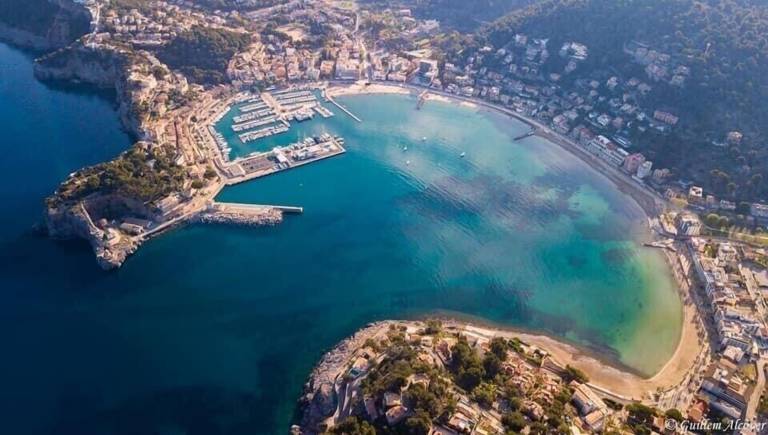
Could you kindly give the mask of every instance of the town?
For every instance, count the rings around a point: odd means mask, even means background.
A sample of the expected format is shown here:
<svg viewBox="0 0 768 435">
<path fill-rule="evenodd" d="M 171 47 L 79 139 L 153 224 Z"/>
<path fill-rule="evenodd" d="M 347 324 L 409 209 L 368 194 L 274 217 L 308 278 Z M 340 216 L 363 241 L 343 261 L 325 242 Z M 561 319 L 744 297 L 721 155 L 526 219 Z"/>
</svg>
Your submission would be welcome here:
<svg viewBox="0 0 768 435">
<path fill-rule="evenodd" d="M 146 240 L 187 221 L 268 225 L 280 223 L 283 213 L 301 213 L 301 205 L 255 205 L 216 203 L 215 197 L 225 187 L 345 153 L 344 138 L 326 134 L 232 158 L 232 145 L 216 125 L 228 115 L 234 122 L 227 127 L 244 144 L 287 133 L 292 125 L 315 117 L 331 118 L 336 110 L 362 121 L 332 99 L 333 87 L 390 85 L 413 92 L 417 111 L 435 97 L 448 97 L 501 111 L 528 123 L 533 133 L 559 144 L 598 169 L 636 198 L 648 213 L 657 236 L 650 249 L 662 249 L 672 267 L 686 305 L 695 307 L 695 325 L 701 352 L 681 379 L 638 397 L 600 387 L 600 379 L 588 379 L 578 369 L 557 362 L 544 347 L 506 338 L 502 342 L 460 326 L 428 329 L 426 324 L 387 324 L 367 333 L 372 341 L 336 365 L 317 387 L 336 397 L 334 407 L 312 395 L 306 400 L 322 409 L 323 425 L 329 430 L 355 415 L 392 426 L 415 419 L 434 433 L 495 433 L 565 428 L 573 433 L 623 431 L 686 432 L 681 422 L 764 421 L 768 408 L 764 382 L 768 348 L 764 292 L 768 291 L 768 238 L 762 234 L 768 222 L 768 204 L 721 198 L 652 161 L 638 137 L 649 131 L 664 138 L 686 119 L 669 107 L 646 105 L 644 96 L 657 86 L 685 87 L 691 70 L 683 60 L 639 41 L 625 41 L 626 61 L 641 66 L 644 75 L 626 76 L 608 71 L 581 73 L 581 65 L 593 54 L 588 46 L 576 41 L 553 47 L 546 35 L 517 34 L 502 47 L 484 46 L 460 63 L 446 61 L 439 49 L 440 22 L 415 18 L 409 9 L 363 9 L 349 2 L 297 0 L 247 12 L 211 10 L 190 1 L 152 1 L 135 4 L 122 1 L 88 0 L 82 2 L 92 15 L 91 32 L 70 47 L 42 56 L 34 72 L 43 79 L 90 79 L 117 90 L 121 116 L 138 143 L 114 161 L 73 172 L 48 201 L 47 223 L 52 236 L 78 236 L 89 240 L 102 266 L 116 268 Z M 174 40 L 203 35 L 235 48 L 221 65 L 179 63 Z M 494 375 L 455 387 L 471 366 L 492 352 L 498 360 Z M 390 384 L 383 383 L 394 366 L 393 352 L 405 353 L 412 366 Z M 452 398 L 449 403 L 427 412 L 414 390 Z M 727 129 L 713 146 L 726 147 L 746 140 L 741 132 Z M 672 428 L 664 423 L 671 419 L 681 424 Z"/>
</svg>

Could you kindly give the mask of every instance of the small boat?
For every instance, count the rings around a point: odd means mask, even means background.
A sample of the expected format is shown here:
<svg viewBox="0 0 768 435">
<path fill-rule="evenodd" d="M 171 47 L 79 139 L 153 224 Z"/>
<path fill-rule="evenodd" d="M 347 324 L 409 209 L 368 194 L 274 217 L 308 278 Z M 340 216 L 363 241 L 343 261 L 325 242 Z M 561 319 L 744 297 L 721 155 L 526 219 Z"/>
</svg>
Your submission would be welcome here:
<svg viewBox="0 0 768 435">
<path fill-rule="evenodd" d="M 408 147 L 407 146 L 403 146 L 403 151 L 407 151 L 408 149 Z"/>
<path fill-rule="evenodd" d="M 406 163 L 406 165 L 410 165 L 411 161 L 409 160 L 407 160 Z"/>
<path fill-rule="evenodd" d="M 460 155 L 461 158 L 464 158 L 466 154 L 465 152 L 462 152 Z"/>
<path fill-rule="evenodd" d="M 422 141 L 426 141 L 427 139 L 427 137 L 422 137 Z"/>
</svg>

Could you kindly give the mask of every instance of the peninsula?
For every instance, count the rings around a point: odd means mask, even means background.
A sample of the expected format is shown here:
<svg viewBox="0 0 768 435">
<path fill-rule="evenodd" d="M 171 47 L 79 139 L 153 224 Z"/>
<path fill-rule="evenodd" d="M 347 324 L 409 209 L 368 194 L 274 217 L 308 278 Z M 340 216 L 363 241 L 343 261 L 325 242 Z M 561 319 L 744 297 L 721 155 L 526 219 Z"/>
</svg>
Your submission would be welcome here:
<svg viewBox="0 0 768 435">
<path fill-rule="evenodd" d="M 708 44 L 705 52 L 628 38 L 609 44 L 629 67 L 620 68 L 593 60 L 608 58 L 600 41 L 591 45 L 571 35 L 551 35 L 530 20 L 542 12 L 535 5 L 519 11 L 477 34 L 463 35 L 407 7 L 391 8 L 387 1 L 347 2 L 321 0 L 219 2 L 175 0 L 34 0 L 28 4 L 41 10 L 41 22 L 27 23 L 17 10 L 0 6 L 0 38 L 45 52 L 34 63 L 39 80 L 85 84 L 115 91 L 120 121 L 136 142 L 113 160 L 72 172 L 45 202 L 45 223 L 50 237 L 86 239 L 103 269 L 117 268 L 148 239 L 187 222 L 277 225 L 286 213 L 303 213 L 303 204 L 252 204 L 217 202 L 216 197 L 227 187 L 344 154 L 347 138 L 324 133 L 234 156 L 234 145 L 262 145 L 313 117 L 347 116 L 364 126 L 365 121 L 335 98 L 350 93 L 406 93 L 412 95 L 414 113 L 440 99 L 503 113 L 531 126 L 515 143 L 536 135 L 557 144 L 601 173 L 645 209 L 652 236 L 646 247 L 662 251 L 678 283 L 684 307 L 682 337 L 672 359 L 656 374 L 646 379 L 617 364 L 546 337 L 448 321 L 388 321 L 370 325 L 326 355 L 311 376 L 302 400 L 304 416 L 295 433 L 375 433 L 379 430 L 417 433 L 592 432 L 631 431 L 637 433 L 687 430 L 684 424 L 745 423 L 752 429 L 768 416 L 768 396 L 764 396 L 768 342 L 764 293 L 768 288 L 765 226 L 768 220 L 759 132 L 754 122 L 733 122 L 725 117 L 701 137 L 694 136 L 701 124 L 690 105 L 659 100 L 659 95 L 702 91 L 699 82 L 720 76 L 698 62 L 710 56 Z M 730 164 L 730 175 L 706 159 L 690 165 L 660 147 L 691 138 L 707 145 L 706 153 Z M 712 38 L 682 38 L 699 43 Z M 564 5 L 552 10 L 568 15 Z"/>
<path fill-rule="evenodd" d="M 668 169 L 656 168 L 642 153 L 626 151 L 633 145 L 623 132 L 626 117 L 592 116 L 606 101 L 613 111 L 637 115 L 632 128 L 665 132 L 673 129 L 678 117 L 657 109 L 651 118 L 636 104 L 617 105 L 597 90 L 601 82 L 589 81 L 583 93 L 579 90 L 585 79 L 576 80 L 576 88 L 559 84 L 562 73 L 549 75 L 549 84 L 529 84 L 547 62 L 546 40 L 530 40 L 524 33 L 515 35 L 513 46 L 507 48 L 477 47 L 477 56 L 462 59 L 463 65 L 437 60 L 436 53 L 443 43 L 437 21 L 413 19 L 409 10 L 391 11 L 327 1 L 289 3 L 246 11 L 212 9 L 204 2 L 146 2 L 89 0 L 81 3 L 39 1 L 41 9 L 50 10 L 50 23 L 72 23 L 48 45 L 60 48 L 37 59 L 35 72 L 39 79 L 80 82 L 116 90 L 122 124 L 137 140 L 136 145 L 113 161 L 74 172 L 47 201 L 46 223 L 50 234 L 57 238 L 78 237 L 89 241 L 101 266 L 111 268 L 121 265 L 145 240 L 183 222 L 198 220 L 222 222 L 228 219 L 210 219 L 221 208 L 213 205 L 215 196 L 226 186 L 344 152 L 341 138 L 326 137 L 292 145 L 293 150 L 270 150 L 229 161 L 230 145 L 213 126 L 236 104 L 248 101 L 232 127 L 242 144 L 289 131 L 291 121 L 300 122 L 315 115 L 331 116 L 314 95 L 334 84 L 346 86 L 362 80 L 357 90 L 365 92 L 370 82 L 409 87 L 418 97 L 417 110 L 431 98 L 453 98 L 501 111 L 531 124 L 531 132 L 559 144 L 599 169 L 654 216 L 665 208 L 663 196 L 681 198 Z M 14 42 L 37 47 L 46 46 L 32 35 L 52 36 L 45 23 L 36 27 L 26 26 L 15 11 L 1 11 L 6 21 L 19 24 Z M 589 47 L 574 41 L 564 45 L 559 55 L 568 61 L 564 74 L 578 74 L 579 66 L 589 59 Z M 648 85 L 634 78 L 623 84 L 622 78 L 612 77 L 607 84 L 609 94 L 624 89 L 627 102 L 647 91 Z M 712 195 L 703 198 L 725 213 L 750 209 L 752 226 L 761 218 L 765 206 L 757 203 L 739 208 L 727 199 L 717 203 Z M 410 40 L 422 37 L 433 41 L 433 49 L 397 50 L 395 29 L 403 30 Z M 274 224 L 284 209 L 269 207 L 248 208 L 249 222 Z M 276 27 L 262 18 L 276 13 L 285 24 Z M 87 32 L 74 40 L 76 29 L 84 32 L 83 17 L 90 17 Z M 325 18 L 321 27 L 308 31 L 321 15 Z M 337 35 L 330 49 L 325 42 L 330 34 Z M 337 107 L 351 117 L 356 116 L 341 106 Z"/>
</svg>

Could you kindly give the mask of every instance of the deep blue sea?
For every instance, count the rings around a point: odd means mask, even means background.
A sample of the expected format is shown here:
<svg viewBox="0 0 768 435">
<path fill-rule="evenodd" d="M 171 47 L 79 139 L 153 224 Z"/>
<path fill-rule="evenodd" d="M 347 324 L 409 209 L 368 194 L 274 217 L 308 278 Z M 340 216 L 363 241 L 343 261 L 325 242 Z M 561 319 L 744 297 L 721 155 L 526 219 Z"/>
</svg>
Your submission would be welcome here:
<svg viewBox="0 0 768 435">
<path fill-rule="evenodd" d="M 86 243 L 51 241 L 32 229 L 41 220 L 43 201 L 72 170 L 113 157 L 130 145 L 130 139 L 121 131 L 112 97 L 84 89 L 45 86 L 32 77 L 32 57 L 0 44 L 0 125 L 2 132 L 0 242 L 0 432 L 11 434 L 278 434 L 287 432 L 304 381 L 322 352 L 370 321 L 451 312 L 478 317 L 490 322 L 540 331 L 589 347 L 606 357 L 648 374 L 659 368 L 673 352 L 680 334 L 681 306 L 659 253 L 641 248 L 637 241 L 644 236 L 642 211 L 601 176 L 556 146 L 534 137 L 516 144 L 511 138 L 527 128 L 518 122 L 474 108 L 431 101 L 419 112 L 412 97 L 395 95 L 353 96 L 338 98 L 365 121 L 359 124 L 339 113 L 334 119 L 310 121 L 257 146 L 285 144 L 309 134 L 325 131 L 345 136 L 348 154 L 228 189 L 218 200 L 304 206 L 304 215 L 288 216 L 282 225 L 263 229 L 193 225 L 150 241 L 118 271 L 101 272 Z"/>
</svg>

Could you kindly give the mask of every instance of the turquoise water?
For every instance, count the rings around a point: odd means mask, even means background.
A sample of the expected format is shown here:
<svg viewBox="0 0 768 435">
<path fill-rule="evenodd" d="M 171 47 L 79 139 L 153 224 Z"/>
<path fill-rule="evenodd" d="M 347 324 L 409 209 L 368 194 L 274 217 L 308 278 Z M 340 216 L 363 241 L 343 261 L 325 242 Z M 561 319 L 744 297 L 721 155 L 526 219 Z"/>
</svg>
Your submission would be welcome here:
<svg viewBox="0 0 768 435">
<path fill-rule="evenodd" d="M 319 130 L 344 135 L 348 154 L 224 190 L 219 200 L 304 206 L 304 215 L 288 217 L 281 226 L 261 229 L 192 225 L 149 242 L 117 272 L 100 272 L 86 244 L 53 242 L 29 230 L 42 211 L 42 200 L 70 170 L 114 156 L 128 145 L 108 97 L 46 87 L 32 80 L 30 58 L 0 45 L 0 114 L 5 132 L 1 195 L 13 214 L 5 212 L 0 230 L 0 340 L 5 347 L 0 363 L 0 413 L 6 433 L 113 434 L 121 433 L 262 434 L 285 433 L 304 380 L 322 352 L 369 321 L 448 311 L 481 317 L 491 322 L 540 330 L 581 343 L 640 371 L 651 372 L 665 362 L 676 346 L 681 320 L 680 304 L 658 253 L 640 248 L 635 240 L 643 236 L 641 211 L 592 170 L 555 146 L 534 137 L 516 145 L 510 138 L 526 128 L 498 115 L 431 101 L 418 113 L 413 98 L 400 96 L 358 96 L 339 99 L 366 122 L 358 124 L 343 116 L 299 124 L 291 132 L 270 139 L 282 144 Z"/>
</svg>

